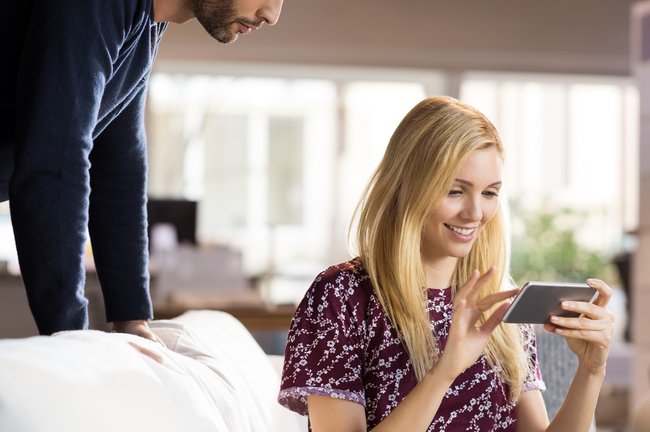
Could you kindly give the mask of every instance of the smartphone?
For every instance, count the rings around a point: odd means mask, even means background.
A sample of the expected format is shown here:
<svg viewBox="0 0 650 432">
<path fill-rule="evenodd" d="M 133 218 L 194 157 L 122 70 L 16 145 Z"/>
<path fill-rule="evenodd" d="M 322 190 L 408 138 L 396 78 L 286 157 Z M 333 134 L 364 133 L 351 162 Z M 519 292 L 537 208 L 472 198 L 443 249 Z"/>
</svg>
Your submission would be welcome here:
<svg viewBox="0 0 650 432">
<path fill-rule="evenodd" d="M 557 283 L 530 281 L 524 285 L 509 307 L 503 319 L 507 323 L 519 323 L 542 324 L 549 322 L 550 316 L 577 317 L 578 313 L 567 311 L 561 308 L 560 303 L 568 300 L 590 302 L 595 299 L 598 291 L 586 284 L 580 283 Z"/>
</svg>

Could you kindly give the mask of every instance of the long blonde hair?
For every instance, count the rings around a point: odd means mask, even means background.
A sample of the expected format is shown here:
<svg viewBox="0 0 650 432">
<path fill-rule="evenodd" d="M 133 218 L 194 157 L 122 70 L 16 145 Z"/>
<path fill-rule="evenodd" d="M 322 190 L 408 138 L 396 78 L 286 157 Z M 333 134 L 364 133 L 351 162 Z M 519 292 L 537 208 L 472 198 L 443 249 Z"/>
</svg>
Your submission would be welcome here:
<svg viewBox="0 0 650 432">
<path fill-rule="evenodd" d="M 436 97 L 423 100 L 408 113 L 392 135 L 383 158 L 357 207 L 353 221 L 357 220 L 357 235 L 358 253 L 371 279 L 377 296 L 389 319 L 396 328 L 412 362 L 416 378 L 420 381 L 439 357 L 428 315 L 424 273 L 420 249 L 424 224 L 429 214 L 448 192 L 460 167 L 472 151 L 495 147 L 503 159 L 504 149 L 496 129 L 488 119 L 474 108 L 448 97 Z M 452 280 L 453 290 L 465 283 L 474 269 L 484 272 L 494 265 L 498 274 L 482 289 L 481 296 L 511 287 L 511 280 L 508 275 L 509 241 L 501 202 L 496 214 L 481 230 L 469 254 L 458 260 Z M 499 365 L 504 381 L 509 385 L 511 399 L 518 399 L 528 369 L 521 333 L 517 326 L 501 324 L 494 330 L 485 348 L 486 357 L 491 366 Z M 484 321 L 492 312 L 487 310 L 479 320 Z"/>
</svg>

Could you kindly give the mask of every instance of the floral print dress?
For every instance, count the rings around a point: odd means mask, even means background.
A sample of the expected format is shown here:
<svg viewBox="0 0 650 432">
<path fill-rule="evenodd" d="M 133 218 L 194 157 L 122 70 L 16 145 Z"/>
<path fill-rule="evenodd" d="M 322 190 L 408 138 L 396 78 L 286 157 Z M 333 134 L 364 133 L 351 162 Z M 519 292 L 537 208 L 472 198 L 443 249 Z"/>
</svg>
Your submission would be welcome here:
<svg viewBox="0 0 650 432">
<path fill-rule="evenodd" d="M 359 258 L 328 268 L 315 279 L 295 313 L 289 333 L 278 402 L 289 409 L 307 416 L 307 395 L 324 395 L 356 402 L 365 406 L 368 429 L 373 428 L 395 408 L 417 383 L 408 354 L 375 295 L 368 275 Z M 446 393 L 427 431 L 515 431 L 517 405 L 508 400 L 509 387 L 499 376 L 500 367 L 490 367 L 485 357 L 481 356 L 476 363 L 459 375 Z M 438 347 L 444 348 L 452 319 L 452 291 L 448 289 L 428 289 L 428 308 Z M 522 390 L 545 389 L 537 361 L 534 331 L 530 326 L 521 326 L 531 367 Z"/>
</svg>

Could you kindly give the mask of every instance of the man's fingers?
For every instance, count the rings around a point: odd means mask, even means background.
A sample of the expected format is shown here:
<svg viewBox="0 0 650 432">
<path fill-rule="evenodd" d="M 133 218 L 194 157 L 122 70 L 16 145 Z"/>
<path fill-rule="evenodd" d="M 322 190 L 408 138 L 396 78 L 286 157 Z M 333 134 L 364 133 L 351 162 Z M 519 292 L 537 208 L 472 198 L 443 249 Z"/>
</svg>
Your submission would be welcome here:
<svg viewBox="0 0 650 432">
<path fill-rule="evenodd" d="M 138 351 L 154 360 L 155 361 L 162 364 L 163 362 L 163 356 L 155 351 L 151 349 L 131 341 L 127 342 L 134 348 Z"/>
</svg>

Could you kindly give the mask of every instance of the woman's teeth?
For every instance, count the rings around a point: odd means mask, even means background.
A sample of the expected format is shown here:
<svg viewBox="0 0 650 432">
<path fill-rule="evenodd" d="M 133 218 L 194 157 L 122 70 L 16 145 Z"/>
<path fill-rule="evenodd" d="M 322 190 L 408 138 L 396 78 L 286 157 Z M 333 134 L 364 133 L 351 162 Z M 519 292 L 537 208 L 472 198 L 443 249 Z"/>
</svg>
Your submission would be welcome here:
<svg viewBox="0 0 650 432">
<path fill-rule="evenodd" d="M 469 235 L 474 232 L 475 228 L 463 228 L 457 227 L 450 225 L 445 224 L 447 227 L 453 231 L 465 236 Z"/>
</svg>

